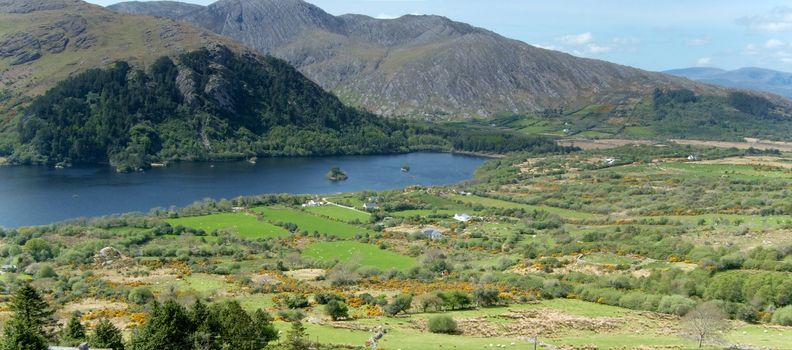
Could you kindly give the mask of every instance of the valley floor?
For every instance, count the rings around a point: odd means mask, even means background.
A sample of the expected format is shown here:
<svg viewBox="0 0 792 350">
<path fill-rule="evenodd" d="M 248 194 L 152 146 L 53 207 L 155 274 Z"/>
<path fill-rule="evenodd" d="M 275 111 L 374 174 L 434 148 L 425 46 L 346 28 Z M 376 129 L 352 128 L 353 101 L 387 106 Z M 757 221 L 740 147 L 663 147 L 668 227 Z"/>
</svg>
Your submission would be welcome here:
<svg viewBox="0 0 792 350">
<path fill-rule="evenodd" d="M 142 216 L 126 215 L 65 224 L 5 231 L 0 253 L 17 271 L 4 273 L 7 291 L 28 280 L 56 306 L 62 323 L 76 310 L 89 326 L 106 317 L 127 333 L 147 322 L 150 299 L 133 297 L 145 288 L 156 300 L 175 299 L 187 306 L 197 299 L 211 301 L 236 300 L 247 310 L 263 309 L 273 316 L 282 341 L 291 327 L 287 321 L 298 315 L 306 325 L 309 339 L 330 348 L 362 348 L 378 328 L 387 330 L 379 345 L 381 349 L 533 349 L 533 339 L 544 349 L 696 349 L 686 314 L 700 304 L 714 301 L 728 319 L 728 327 L 705 339 L 705 347 L 741 346 L 758 349 L 786 349 L 792 342 L 792 326 L 781 315 L 790 310 L 792 271 L 792 207 L 789 201 L 792 155 L 708 148 L 624 146 L 618 148 L 536 158 L 520 154 L 490 161 L 479 170 L 476 181 L 449 187 L 410 187 L 405 190 L 340 194 L 321 198 L 302 196 L 263 196 L 199 203 L 187 208 Z M 451 316 L 457 325 L 454 334 L 432 333 L 429 320 L 439 315 Z M 335 322 L 326 313 L 328 294 L 349 307 L 347 316 Z M 410 295 L 410 303 L 390 316 L 399 298 Z M 700 155 L 701 161 L 687 161 L 690 152 Z M 98 252 L 102 251 L 119 253 L 111 259 Z M 363 211 L 366 204 L 376 204 L 377 210 Z M 45 236 L 46 242 L 29 243 Z"/>
</svg>

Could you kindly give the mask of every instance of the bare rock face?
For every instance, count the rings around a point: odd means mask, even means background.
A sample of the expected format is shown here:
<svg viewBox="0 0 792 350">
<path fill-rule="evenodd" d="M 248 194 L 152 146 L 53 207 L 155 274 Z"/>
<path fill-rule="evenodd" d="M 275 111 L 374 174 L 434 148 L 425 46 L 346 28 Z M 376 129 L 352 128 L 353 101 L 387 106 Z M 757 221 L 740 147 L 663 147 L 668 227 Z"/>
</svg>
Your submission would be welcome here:
<svg viewBox="0 0 792 350">
<path fill-rule="evenodd" d="M 12 33 L 0 38 L 0 58 L 5 58 L 12 57 L 11 65 L 19 65 L 31 62 L 41 58 L 43 52 L 55 54 L 65 51 L 69 43 L 75 38 L 78 44 L 74 46 L 78 49 L 86 47 L 86 43 L 96 39 L 91 39 L 86 36 L 80 36 L 86 31 L 88 24 L 87 20 L 80 16 L 67 15 L 64 19 L 50 25 L 45 25 L 28 32 L 20 32 Z"/>
<path fill-rule="evenodd" d="M 476 27 L 437 16 L 406 16 L 396 19 L 384 20 L 358 15 L 333 16 L 301 0 L 221 0 L 211 5 L 182 14 L 173 3 L 137 3 L 133 6 L 117 5 L 110 8 L 164 16 L 187 21 L 220 34 L 237 39 L 261 52 L 286 60 L 315 82 L 353 104 L 383 115 L 405 115 L 447 118 L 483 116 L 499 112 L 527 112 L 570 105 L 603 102 L 625 103 L 637 96 L 645 96 L 656 88 L 688 88 L 700 93 L 721 94 L 722 90 L 669 76 L 596 60 L 579 58 L 559 52 L 541 49 Z"/>
<path fill-rule="evenodd" d="M 58 10 L 63 9 L 69 6 L 81 3 L 80 1 L 76 0 L 0 0 L 0 12 L 11 13 L 29 13 L 39 11 Z"/>
<path fill-rule="evenodd" d="M 196 91 L 196 83 L 192 77 L 192 73 L 190 70 L 180 66 L 176 81 L 176 85 L 179 91 L 182 98 L 188 106 L 193 108 L 198 106 L 198 103 Z"/>
</svg>

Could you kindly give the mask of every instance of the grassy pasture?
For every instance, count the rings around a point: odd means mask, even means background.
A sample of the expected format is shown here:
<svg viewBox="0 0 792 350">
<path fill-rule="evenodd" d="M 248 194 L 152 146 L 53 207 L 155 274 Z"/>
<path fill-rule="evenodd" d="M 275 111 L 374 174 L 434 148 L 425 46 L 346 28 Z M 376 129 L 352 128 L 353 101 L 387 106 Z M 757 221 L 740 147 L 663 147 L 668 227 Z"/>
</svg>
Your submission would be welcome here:
<svg viewBox="0 0 792 350">
<path fill-rule="evenodd" d="M 371 214 L 334 205 L 323 205 L 325 206 L 310 207 L 306 208 L 306 211 L 316 215 L 329 217 L 338 221 L 349 222 L 357 220 L 364 223 L 369 221 Z"/>
<path fill-rule="evenodd" d="M 255 216 L 244 213 L 222 213 L 213 215 L 168 219 L 167 222 L 172 226 L 182 226 L 205 230 L 207 233 L 216 230 L 228 230 L 242 237 L 250 239 L 278 237 L 284 237 L 289 235 L 288 231 L 282 228 L 267 222 L 259 221 Z"/>
<path fill-rule="evenodd" d="M 665 163 L 660 167 L 677 170 L 689 175 L 704 176 L 712 176 L 734 178 L 749 180 L 784 179 L 792 179 L 792 171 L 786 170 L 771 170 L 767 169 L 759 170 L 754 166 L 750 165 L 720 164 L 706 164 L 691 162 L 675 162 L 671 163 Z"/>
<path fill-rule="evenodd" d="M 266 221 L 275 222 L 291 223 L 296 224 L 299 232 L 306 231 L 310 233 L 317 232 L 325 234 L 332 235 L 342 238 L 351 238 L 358 234 L 363 234 L 369 232 L 366 229 L 352 225 L 324 218 L 294 209 L 283 207 L 262 207 L 258 208 L 254 208 L 253 211 L 262 215 Z"/>
<path fill-rule="evenodd" d="M 451 198 L 467 203 L 475 205 L 478 204 L 488 207 L 507 209 L 519 209 L 545 211 L 552 214 L 557 214 L 563 218 L 574 219 L 584 219 L 597 217 L 597 215 L 595 214 L 560 208 L 541 205 L 531 205 L 477 196 L 451 195 Z"/>
<path fill-rule="evenodd" d="M 414 210 L 408 210 L 389 213 L 393 216 L 398 217 L 412 217 L 416 216 L 427 217 L 431 215 L 448 215 L 452 216 L 457 213 L 461 212 L 458 210 L 452 210 L 438 209 L 434 210 L 430 209 L 418 209 Z"/>
<path fill-rule="evenodd" d="M 323 262 L 331 261 L 337 258 L 342 262 L 353 260 L 363 266 L 374 267 L 384 271 L 392 269 L 405 270 L 415 266 L 416 262 L 414 258 L 402 255 L 382 249 L 374 245 L 348 241 L 341 241 L 337 242 L 320 242 L 314 243 L 306 247 L 302 252 L 303 256 L 313 258 Z"/>
</svg>

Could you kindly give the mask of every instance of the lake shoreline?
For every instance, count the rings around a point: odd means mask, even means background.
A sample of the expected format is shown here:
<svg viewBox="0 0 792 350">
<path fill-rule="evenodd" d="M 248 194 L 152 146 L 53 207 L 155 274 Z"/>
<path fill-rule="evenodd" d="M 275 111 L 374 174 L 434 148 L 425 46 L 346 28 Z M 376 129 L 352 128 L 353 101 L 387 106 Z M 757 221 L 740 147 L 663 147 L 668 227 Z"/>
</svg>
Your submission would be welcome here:
<svg viewBox="0 0 792 350">
<path fill-rule="evenodd" d="M 270 159 L 315 159 L 341 157 L 392 156 L 420 153 L 428 153 L 445 154 L 469 156 L 493 159 L 501 159 L 505 157 L 505 154 L 466 151 L 449 150 L 415 150 L 417 151 L 386 153 L 357 154 L 302 156 L 254 156 L 258 161 Z M 215 163 L 220 164 L 242 162 L 248 162 L 252 158 L 241 157 L 237 158 L 222 158 L 206 160 L 187 160 L 177 159 L 151 163 L 150 166 L 139 171 L 118 172 L 121 173 L 129 173 L 144 172 L 152 169 L 165 168 L 177 164 L 208 164 Z M 12 162 L 6 157 L 0 157 L 0 166 L 25 166 L 63 169 L 50 164 L 38 163 L 16 163 Z M 116 170 L 109 162 L 98 162 L 96 163 L 71 163 L 64 168 L 81 167 L 107 167 Z"/>
<path fill-rule="evenodd" d="M 395 155 L 369 155 L 334 157 L 266 158 L 251 162 L 244 161 L 228 162 L 178 162 L 143 172 L 119 173 L 107 165 L 89 166 L 80 164 L 60 169 L 38 166 L 10 166 L 0 168 L 0 225 L 6 227 L 37 226 L 77 218 L 94 217 L 133 212 L 144 212 L 154 208 L 184 207 L 206 198 L 218 199 L 267 194 L 312 194 L 316 195 L 399 189 L 411 186 L 447 186 L 474 179 L 476 169 L 492 158 L 447 152 L 417 152 Z M 326 179 L 325 175 L 333 166 L 343 169 L 349 176 L 348 181 L 334 182 Z M 401 172 L 403 165 L 410 165 L 410 173 Z"/>
</svg>

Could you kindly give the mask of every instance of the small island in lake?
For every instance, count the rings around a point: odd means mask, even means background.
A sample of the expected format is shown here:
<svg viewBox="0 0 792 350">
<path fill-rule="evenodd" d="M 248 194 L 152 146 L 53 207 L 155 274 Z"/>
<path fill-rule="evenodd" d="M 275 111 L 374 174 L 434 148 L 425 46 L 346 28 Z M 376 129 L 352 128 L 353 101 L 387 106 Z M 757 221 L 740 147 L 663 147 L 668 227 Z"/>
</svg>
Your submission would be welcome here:
<svg viewBox="0 0 792 350">
<path fill-rule="evenodd" d="M 344 181 L 348 179 L 348 175 L 338 167 L 333 167 L 327 172 L 326 177 L 327 179 L 335 182 L 340 181 Z"/>
</svg>

